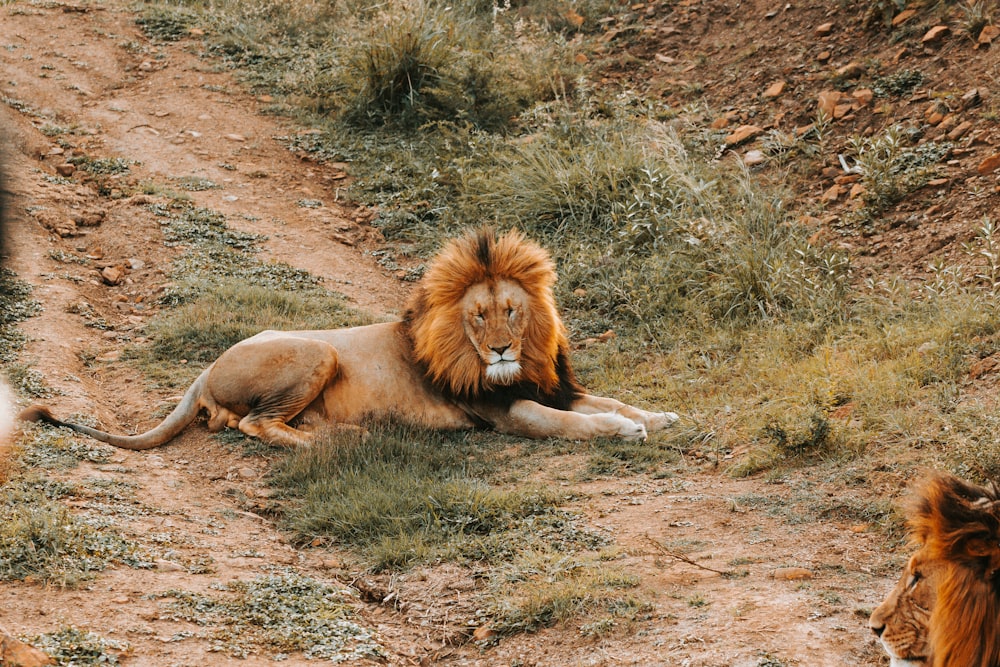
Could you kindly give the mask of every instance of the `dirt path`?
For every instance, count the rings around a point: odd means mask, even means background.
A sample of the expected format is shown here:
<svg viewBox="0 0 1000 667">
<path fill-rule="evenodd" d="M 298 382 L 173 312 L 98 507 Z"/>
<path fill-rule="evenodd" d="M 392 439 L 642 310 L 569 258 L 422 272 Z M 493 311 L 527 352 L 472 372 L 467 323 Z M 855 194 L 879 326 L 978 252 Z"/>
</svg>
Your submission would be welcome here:
<svg viewBox="0 0 1000 667">
<path fill-rule="evenodd" d="M 363 309 L 389 316 L 404 300 L 407 287 L 362 251 L 376 242 L 362 211 L 337 203 L 343 168 L 301 161 L 274 137 L 307 131 L 257 113 L 262 102 L 249 96 L 220 67 L 196 57 L 190 44 L 151 44 L 122 4 L 110 2 L 81 11 L 72 5 L 13 3 L 0 8 L 1 123 L 8 135 L 15 212 L 12 269 L 32 284 L 46 311 L 23 326 L 32 339 L 24 358 L 61 394 L 51 400 L 60 413 L 89 412 L 110 428 L 128 430 L 150 426 L 149 412 L 172 399 L 149 392 L 137 372 L 118 360 L 124 344 L 136 339 L 165 283 L 172 250 L 164 246 L 158 220 L 139 201 L 101 197 L 90 187 L 57 176 L 71 156 L 134 160 L 129 173 L 154 191 L 205 180 L 222 187 L 188 192 L 193 202 L 225 214 L 231 226 L 268 235 L 266 254 L 316 274 Z M 858 525 L 808 519 L 795 521 L 777 511 L 791 494 L 825 495 L 820 481 L 805 489 L 755 480 L 734 481 L 693 466 L 684 478 L 655 480 L 642 477 L 569 483 L 576 458 L 552 458 L 543 469 L 544 481 L 572 486 L 575 507 L 616 540 L 626 568 L 641 576 L 640 592 L 653 600 L 649 614 L 632 627 L 592 638 L 563 626 L 502 640 L 498 646 L 450 645 L 474 610 L 470 574 L 455 566 L 423 568 L 381 582 L 398 593 L 396 605 L 356 604 L 363 623 L 377 633 L 392 665 L 883 665 L 865 627 L 866 613 L 890 586 L 880 536 Z M 23 636 L 74 626 L 130 643 L 129 665 L 227 664 L 238 660 L 211 651 L 211 642 L 191 636 L 192 624 L 174 620 L 149 593 L 175 589 L 207 592 L 220 582 L 251 579 L 277 564 L 342 586 L 356 575 L 335 550 L 294 550 L 269 521 L 247 509 L 268 496 L 261 480 L 269 462 L 222 449 L 198 426 L 154 453 L 114 451 L 109 462 L 82 465 L 67 475 L 76 480 L 112 479 L 135 486 L 134 510 L 124 518 L 124 530 L 149 544 L 152 535 L 168 544 L 153 570 L 110 569 L 80 589 L 43 588 L 33 583 L 0 583 L 0 624 Z M 657 545 L 665 545 L 709 568 L 740 573 L 729 578 L 683 562 Z M 791 566 L 809 570 L 807 579 L 783 579 L 774 572 Z M 84 324 L 90 311 L 113 325 L 107 332 Z M 121 281 L 111 286 L 97 272 L 109 266 L 121 272 Z M 251 656 L 238 664 L 271 664 L 267 656 Z M 57 258 L 90 256 L 88 267 Z M 316 663 L 292 654 L 285 664 Z"/>
</svg>

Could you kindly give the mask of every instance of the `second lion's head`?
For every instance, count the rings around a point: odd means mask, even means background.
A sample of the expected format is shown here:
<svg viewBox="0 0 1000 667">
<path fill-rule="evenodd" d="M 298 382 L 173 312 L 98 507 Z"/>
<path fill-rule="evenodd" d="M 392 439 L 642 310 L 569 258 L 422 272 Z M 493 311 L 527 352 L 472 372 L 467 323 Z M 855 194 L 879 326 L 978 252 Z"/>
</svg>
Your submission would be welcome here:
<svg viewBox="0 0 1000 667">
<path fill-rule="evenodd" d="M 480 229 L 449 242 L 432 261 L 408 306 L 405 317 L 412 341 L 415 360 L 425 367 L 428 377 L 443 391 L 462 398 L 474 398 L 516 383 L 528 383 L 536 386 L 544 393 L 554 391 L 559 382 L 556 364 L 557 354 L 566 347 L 566 334 L 556 309 L 552 289 L 556 276 L 551 258 L 545 250 L 515 230 L 498 236 L 491 229 Z"/>
</svg>

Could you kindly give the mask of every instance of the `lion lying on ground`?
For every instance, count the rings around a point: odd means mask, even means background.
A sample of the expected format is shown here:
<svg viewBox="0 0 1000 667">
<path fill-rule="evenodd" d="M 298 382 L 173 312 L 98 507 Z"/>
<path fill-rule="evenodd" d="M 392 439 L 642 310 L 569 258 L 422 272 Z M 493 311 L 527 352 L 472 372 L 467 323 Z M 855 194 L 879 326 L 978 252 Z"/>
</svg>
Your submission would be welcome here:
<svg viewBox="0 0 1000 667">
<path fill-rule="evenodd" d="M 198 377 L 173 412 L 158 426 L 138 436 L 121 436 L 58 420 L 44 406 L 25 409 L 21 419 L 62 425 L 118 447 L 137 450 L 160 446 L 176 436 L 205 409 L 211 432 L 229 427 L 277 445 L 294 446 L 309 444 L 318 425 L 357 425 L 370 415 L 388 417 L 435 429 L 467 429 L 484 425 L 505 433 L 534 438 L 587 439 L 600 436 L 640 439 L 675 422 L 678 416 L 670 412 L 647 412 L 612 399 L 588 395 L 575 379 L 569 360 L 567 334 L 556 310 L 552 290 L 556 276 L 550 256 L 515 230 L 499 237 L 485 229 L 450 242 L 432 262 L 400 321 L 339 330 L 265 331 L 232 346 Z"/>
<path fill-rule="evenodd" d="M 996 486 L 980 487 L 946 474 L 936 474 L 926 479 L 918 489 L 908 512 L 908 523 L 912 537 L 921 546 L 908 562 L 896 586 L 871 616 L 869 625 L 889 655 L 892 667 L 1000 667 L 1000 495 Z"/>
</svg>

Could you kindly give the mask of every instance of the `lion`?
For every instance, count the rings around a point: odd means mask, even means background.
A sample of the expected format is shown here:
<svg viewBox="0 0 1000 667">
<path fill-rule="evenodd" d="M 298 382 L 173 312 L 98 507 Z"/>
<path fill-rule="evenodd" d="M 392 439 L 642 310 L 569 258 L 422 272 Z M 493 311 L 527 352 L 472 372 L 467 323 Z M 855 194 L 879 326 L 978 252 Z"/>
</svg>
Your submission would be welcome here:
<svg viewBox="0 0 1000 667">
<path fill-rule="evenodd" d="M 908 512 L 908 524 L 912 538 L 921 546 L 910 559 L 894 589 L 870 617 L 869 625 L 889 655 L 892 667 L 1000 667 L 1000 536 L 1000 494 L 995 484 L 983 488 L 950 475 L 932 474 L 920 485 Z"/>
<path fill-rule="evenodd" d="M 389 418 L 433 429 L 454 430 L 488 427 L 502 433 L 531 438 L 591 439 L 597 437 L 645 439 L 648 433 L 668 427 L 679 418 L 674 412 L 649 412 L 612 399 L 587 394 L 576 379 L 570 363 L 568 336 L 556 308 L 552 288 L 557 276 L 549 253 L 514 229 L 502 235 L 481 228 L 449 242 L 431 262 L 399 321 L 336 330 L 264 331 L 233 345 L 197 377 L 173 411 L 159 425 L 140 435 L 115 435 L 55 418 L 45 406 L 34 406 L 21 413 L 24 421 L 44 421 L 69 428 L 123 449 L 142 450 L 166 444 L 206 410 L 210 432 L 230 427 L 272 444 L 293 447 L 311 444 L 321 426 L 358 427 L 369 417 Z"/>
</svg>

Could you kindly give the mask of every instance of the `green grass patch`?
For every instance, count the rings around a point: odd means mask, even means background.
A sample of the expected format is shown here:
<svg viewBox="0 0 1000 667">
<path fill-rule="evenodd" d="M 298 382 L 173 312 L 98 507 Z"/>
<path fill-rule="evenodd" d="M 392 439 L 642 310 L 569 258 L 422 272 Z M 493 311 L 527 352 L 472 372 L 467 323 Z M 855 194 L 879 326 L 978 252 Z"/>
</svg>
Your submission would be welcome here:
<svg viewBox="0 0 1000 667">
<path fill-rule="evenodd" d="M 54 659 L 56 665 L 63 667 L 99 667 L 120 665 L 123 659 L 129 655 L 131 649 L 127 643 L 102 637 L 95 633 L 67 627 L 61 630 L 36 636 L 29 640 L 32 645 L 41 650 Z"/>
<path fill-rule="evenodd" d="M 57 498 L 66 493 L 66 489 L 45 481 L 22 478 L 9 481 L 0 488 L 0 578 L 22 580 L 27 579 L 63 586 L 77 585 L 114 563 L 143 566 L 146 560 L 133 544 L 99 521 L 73 515 Z"/>
<path fill-rule="evenodd" d="M 286 510 L 285 523 L 305 543 L 319 538 L 354 545 L 365 555 L 374 569 L 396 568 L 444 557 L 489 560 L 509 551 L 501 536 L 528 535 L 534 529 L 577 545 L 582 536 L 573 532 L 572 522 L 555 510 L 560 498 L 551 491 L 533 487 L 509 489 L 495 488 L 469 472 L 489 458 L 489 452 L 476 452 L 477 446 L 497 437 L 465 433 L 451 434 L 374 422 L 366 437 L 353 433 L 338 433 L 309 449 L 296 451 L 276 469 L 273 482 L 294 500 Z"/>
<path fill-rule="evenodd" d="M 246 658 L 264 651 L 276 660 L 285 659 L 290 652 L 301 651 L 308 659 L 323 659 L 335 662 L 363 659 L 379 661 L 385 657 L 384 650 L 376 641 L 371 631 L 363 627 L 356 621 L 346 593 L 314 579 L 290 572 L 279 572 L 248 581 L 233 581 L 218 587 L 219 595 L 209 596 L 188 591 L 174 590 L 159 594 L 155 597 L 170 599 L 170 616 L 176 620 L 183 620 L 210 627 L 205 636 L 212 641 L 213 649 L 238 658 Z"/>
<path fill-rule="evenodd" d="M 634 621 L 651 610 L 649 603 L 641 599 L 634 591 L 639 582 L 638 577 L 597 558 L 570 557 L 548 551 L 527 551 L 519 554 L 490 572 L 488 584 L 489 597 L 485 601 L 493 628 L 501 634 L 529 632 L 572 620 L 593 633 L 600 627 L 605 634 L 610 627 Z"/>
</svg>

